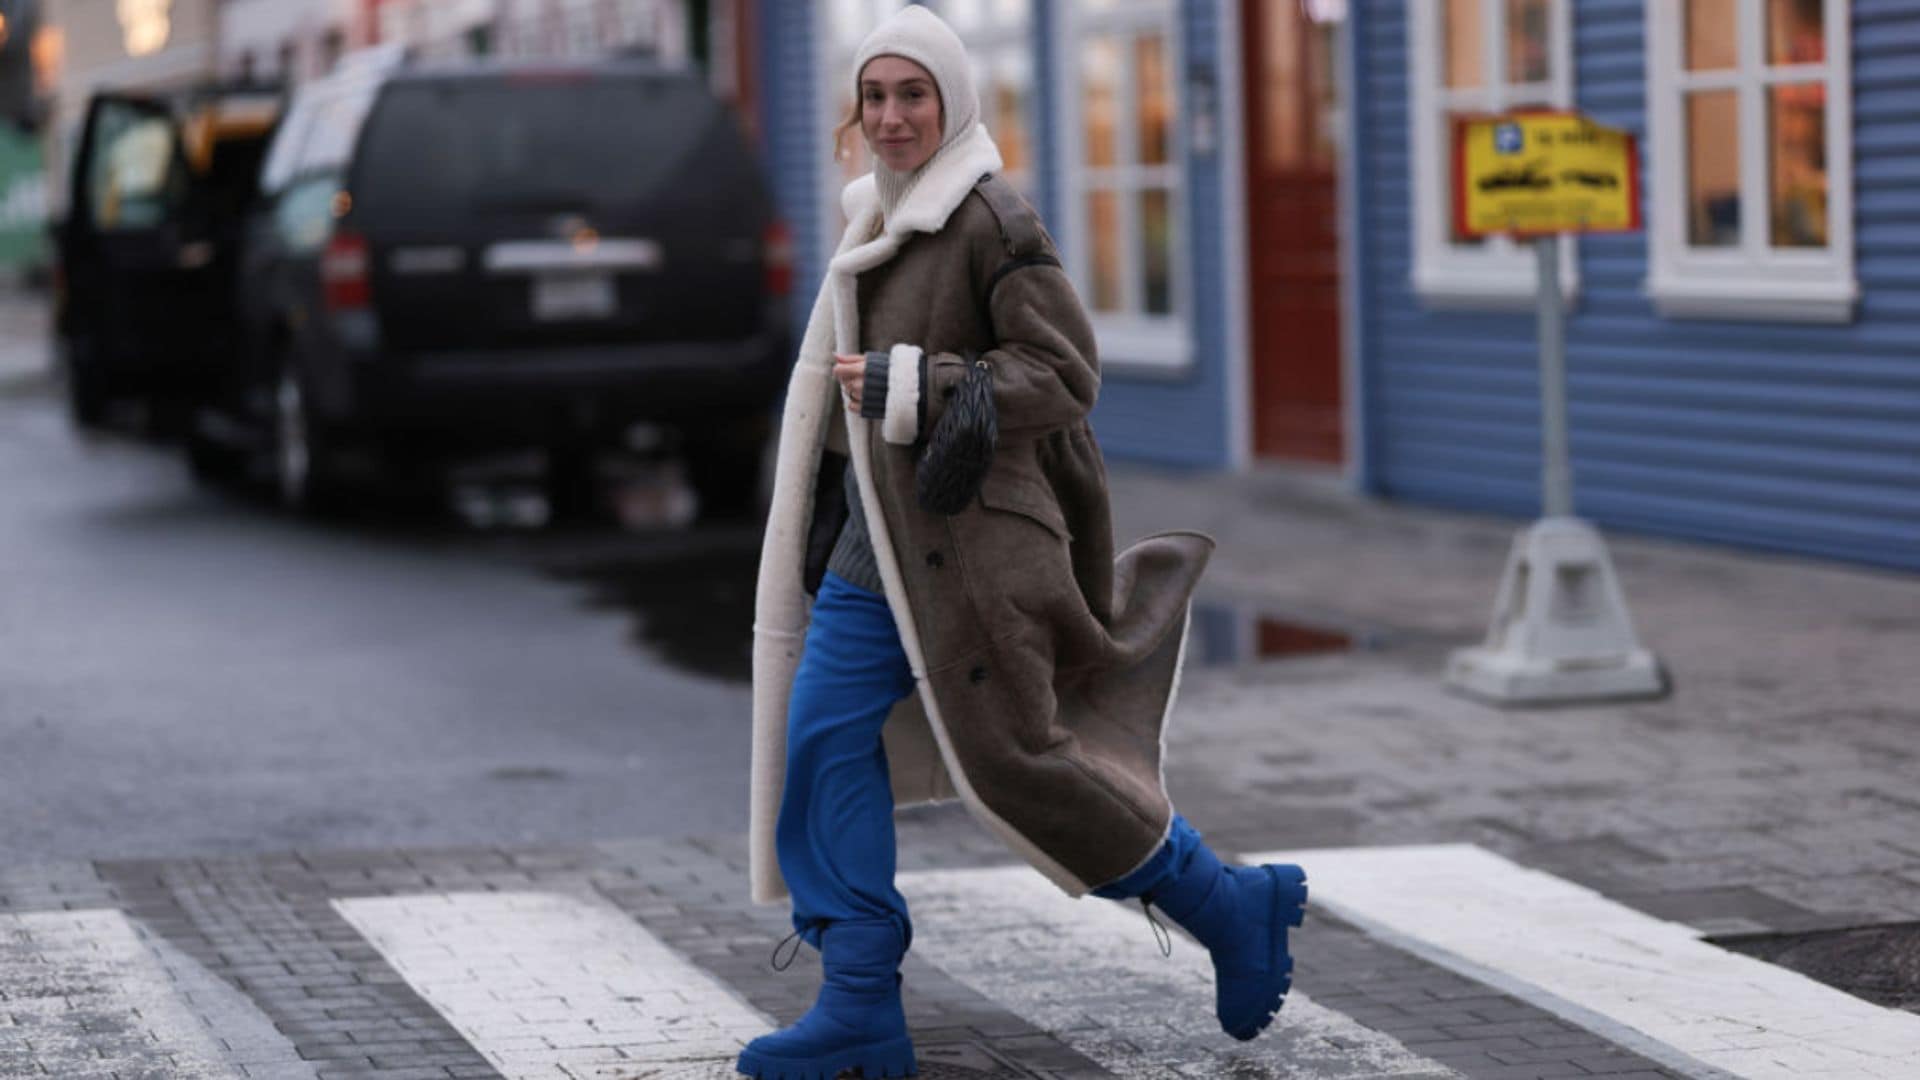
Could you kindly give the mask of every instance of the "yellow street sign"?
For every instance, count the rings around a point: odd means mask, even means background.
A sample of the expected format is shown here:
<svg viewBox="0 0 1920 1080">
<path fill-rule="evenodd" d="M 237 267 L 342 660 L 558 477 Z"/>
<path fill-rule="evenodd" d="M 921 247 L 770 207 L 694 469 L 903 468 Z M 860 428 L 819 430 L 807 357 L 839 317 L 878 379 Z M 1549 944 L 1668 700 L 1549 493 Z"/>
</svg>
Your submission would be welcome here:
<svg viewBox="0 0 1920 1080">
<path fill-rule="evenodd" d="M 1576 113 L 1543 111 L 1459 118 L 1454 125 L 1453 165 L 1455 230 L 1462 235 L 1637 231 L 1642 227 L 1637 147 L 1632 134 L 1597 124 Z"/>
</svg>

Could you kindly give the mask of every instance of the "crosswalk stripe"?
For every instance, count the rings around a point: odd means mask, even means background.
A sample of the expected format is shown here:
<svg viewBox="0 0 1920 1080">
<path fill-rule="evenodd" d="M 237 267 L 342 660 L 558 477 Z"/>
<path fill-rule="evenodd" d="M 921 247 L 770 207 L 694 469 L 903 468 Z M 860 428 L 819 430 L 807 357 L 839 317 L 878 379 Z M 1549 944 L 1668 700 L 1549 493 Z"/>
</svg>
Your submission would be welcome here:
<svg viewBox="0 0 1920 1080">
<path fill-rule="evenodd" d="M 603 1077 L 728 1077 L 743 1042 L 770 1029 L 771 1021 L 618 910 L 565 894 L 492 892 L 333 900 L 333 906 L 374 945 L 401 976 L 509 1080 Z"/>
<path fill-rule="evenodd" d="M 0 915 L 0 1076 L 52 1075 L 69 1080 L 108 1080 L 113 1076 L 162 1075 L 182 1080 L 237 1080 L 242 1076 L 288 1080 L 312 1080 L 315 1073 L 235 991 L 160 941 L 146 941 L 125 915 L 109 908 Z M 209 1020 L 221 1024 L 224 1043 L 208 1029 Z"/>
<path fill-rule="evenodd" d="M 1213 1013 L 1211 964 L 1204 950 L 1187 940 L 1176 942 L 1172 958 L 1162 958 L 1139 911 L 1101 900 L 1073 900 L 1024 866 L 988 869 L 918 872 L 900 875 L 900 887 L 909 899 L 915 927 L 913 952 L 1122 1077 L 1218 1076 L 1345 1080 L 1392 1077 L 1413 1080 L 1456 1076 L 1451 1070 L 1407 1050 L 1398 1041 L 1315 1004 L 1295 988 L 1272 1027 L 1254 1043 L 1235 1043 L 1219 1032 Z"/>
<path fill-rule="evenodd" d="M 1632 910 L 1583 887 L 1512 862 L 1472 844 L 1270 852 L 1247 857 L 1249 862 L 1297 862 L 1308 867 L 1316 905 L 1377 933 L 1396 945 L 1487 982 L 1693 1076 L 1732 1076 L 1757 1080 L 1813 1076 L 1907 1080 L 1920 1075 L 1920 1016 L 1876 1006 L 1793 972 L 1701 942 L 1698 931 Z"/>
</svg>

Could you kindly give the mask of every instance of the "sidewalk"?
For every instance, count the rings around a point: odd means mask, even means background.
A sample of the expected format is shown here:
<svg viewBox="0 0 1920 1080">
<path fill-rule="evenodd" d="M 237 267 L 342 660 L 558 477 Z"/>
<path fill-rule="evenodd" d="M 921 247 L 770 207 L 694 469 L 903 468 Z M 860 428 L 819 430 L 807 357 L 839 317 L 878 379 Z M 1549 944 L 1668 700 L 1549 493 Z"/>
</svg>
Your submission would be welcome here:
<svg viewBox="0 0 1920 1080">
<path fill-rule="evenodd" d="M 1445 691 L 1439 676 L 1447 649 L 1483 637 L 1509 543 L 1524 523 L 1418 509 L 1354 497 L 1321 480 L 1279 473 L 1199 477 L 1116 465 L 1112 476 L 1117 534 L 1123 541 L 1161 528 L 1201 528 L 1220 540 L 1201 595 L 1279 618 L 1379 638 L 1381 647 L 1229 669 L 1190 669 L 1172 737 L 1169 783 L 1182 810 L 1228 849 L 1468 841 L 1589 886 L 1627 905 L 1716 934 L 1839 928 L 1920 919 L 1920 577 L 1622 535 L 1607 537 L 1641 639 L 1668 666 L 1676 691 L 1663 702 L 1508 711 L 1465 700 Z"/>
<path fill-rule="evenodd" d="M 27 291 L 13 284 L 0 284 L 0 393 L 10 387 L 40 382 L 51 375 L 50 299 L 46 294 Z"/>
</svg>

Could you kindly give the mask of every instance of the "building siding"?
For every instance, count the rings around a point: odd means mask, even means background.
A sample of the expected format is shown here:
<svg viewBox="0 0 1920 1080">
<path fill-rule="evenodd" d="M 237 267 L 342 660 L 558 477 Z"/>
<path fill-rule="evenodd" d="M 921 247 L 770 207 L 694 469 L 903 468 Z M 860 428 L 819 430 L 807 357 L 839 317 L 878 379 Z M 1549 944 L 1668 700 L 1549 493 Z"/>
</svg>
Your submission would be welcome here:
<svg viewBox="0 0 1920 1080">
<path fill-rule="evenodd" d="M 1834 326 L 1665 319 L 1644 293 L 1648 251 L 1644 234 L 1584 237 L 1579 241 L 1580 296 L 1568 320 L 1569 414 L 1578 513 L 1613 527 L 1920 569 L 1920 275 L 1920 84 L 1910 59 L 1920 38 L 1920 11 L 1904 0 L 1854 0 L 1856 270 L 1863 294 L 1855 323 Z M 1532 316 L 1425 311 L 1410 289 L 1412 243 L 1404 6 L 1396 0 L 1366 0 L 1357 14 L 1355 52 L 1360 78 L 1355 112 L 1360 184 L 1363 372 L 1369 436 L 1363 481 L 1379 494 L 1523 516 L 1539 509 L 1539 411 Z M 1644 26 L 1641 0 L 1583 0 L 1574 8 L 1575 104 L 1601 121 L 1645 135 Z"/>
<path fill-rule="evenodd" d="M 795 343 L 799 341 L 824 273 L 824 259 L 815 238 L 820 235 L 820 176 L 829 148 L 818 114 L 814 68 L 815 31 L 811 3 L 762 3 L 757 16 L 762 157 L 779 213 L 789 227 L 794 247 L 794 289 L 791 299 Z"/>
</svg>

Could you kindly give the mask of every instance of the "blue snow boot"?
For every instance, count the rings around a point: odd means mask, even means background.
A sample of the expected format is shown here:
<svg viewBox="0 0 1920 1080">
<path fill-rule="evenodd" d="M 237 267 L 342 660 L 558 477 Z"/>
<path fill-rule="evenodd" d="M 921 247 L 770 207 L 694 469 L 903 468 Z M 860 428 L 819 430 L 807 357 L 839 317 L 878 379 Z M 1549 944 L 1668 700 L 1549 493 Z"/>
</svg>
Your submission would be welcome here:
<svg viewBox="0 0 1920 1080">
<path fill-rule="evenodd" d="M 1216 974 L 1216 1014 L 1223 1030 L 1237 1040 L 1252 1040 L 1268 1026 L 1290 988 L 1293 962 L 1288 950 L 1287 928 L 1302 925 L 1307 894 L 1304 871 L 1298 865 L 1232 866 L 1223 864 L 1205 844 L 1198 844 L 1185 868 L 1170 882 L 1145 899 L 1162 910 L 1210 951 Z"/>
<path fill-rule="evenodd" d="M 737 1072 L 762 1080 L 833 1080 L 844 1071 L 855 1070 L 866 1080 L 914 1076 L 918 1070 L 901 1003 L 899 967 L 907 946 L 901 930 L 891 919 L 829 922 L 820 934 L 824 982 L 813 1007 L 792 1026 L 752 1040 L 737 1061 Z"/>
</svg>

